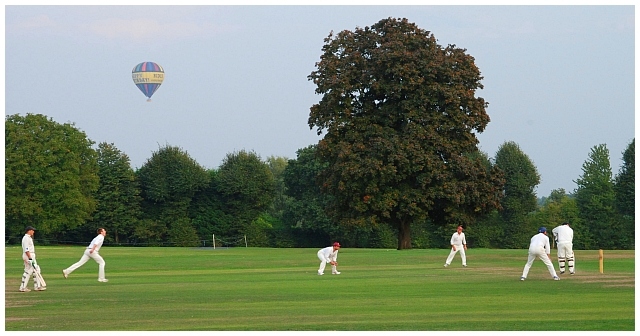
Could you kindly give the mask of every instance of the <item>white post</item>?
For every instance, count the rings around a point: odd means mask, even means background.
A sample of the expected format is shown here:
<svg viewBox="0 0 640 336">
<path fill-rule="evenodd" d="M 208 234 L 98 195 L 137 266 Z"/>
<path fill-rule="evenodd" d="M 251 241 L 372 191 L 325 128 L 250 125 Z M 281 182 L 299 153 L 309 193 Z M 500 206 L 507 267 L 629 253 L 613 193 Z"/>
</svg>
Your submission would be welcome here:
<svg viewBox="0 0 640 336">
<path fill-rule="evenodd" d="M 244 236 L 245 242 L 245 247 L 248 247 L 247 242 L 246 235 Z"/>
<path fill-rule="evenodd" d="M 213 249 L 215 249 L 215 234 L 212 235 L 213 241 Z"/>
</svg>

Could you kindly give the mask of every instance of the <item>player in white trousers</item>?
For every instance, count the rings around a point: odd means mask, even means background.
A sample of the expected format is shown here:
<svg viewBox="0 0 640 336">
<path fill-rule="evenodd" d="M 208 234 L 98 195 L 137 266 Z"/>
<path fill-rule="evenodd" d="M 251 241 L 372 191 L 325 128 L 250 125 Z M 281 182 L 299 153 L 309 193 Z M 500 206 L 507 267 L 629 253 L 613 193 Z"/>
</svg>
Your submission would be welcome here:
<svg viewBox="0 0 640 336">
<path fill-rule="evenodd" d="M 322 249 L 318 251 L 317 255 L 321 262 L 318 271 L 318 275 L 323 275 L 326 264 L 329 263 L 332 268 L 332 274 L 337 275 L 341 273 L 337 271 L 337 255 L 340 248 L 340 244 L 338 242 L 334 242 L 333 245 Z"/>
<path fill-rule="evenodd" d="M 34 272 L 39 271 L 39 265 L 37 265 L 36 258 L 35 249 L 33 241 L 33 236 L 35 232 L 35 228 L 31 226 L 27 226 L 25 229 L 25 234 L 22 240 L 22 257 L 24 265 L 24 270 L 20 287 L 20 292 L 29 292 L 28 283 L 31 277 L 33 277 L 34 285 L 34 290 L 39 291 L 47 290 L 43 285 L 42 287 Z"/>
<path fill-rule="evenodd" d="M 549 238 L 547 235 L 547 231 L 545 227 L 540 227 L 537 234 L 531 238 L 530 245 L 528 253 L 528 260 L 524 268 L 523 273 L 520 279 L 521 281 L 525 280 L 532 265 L 535 259 L 539 257 L 547 267 L 549 272 L 553 278 L 553 280 L 560 280 L 556 273 L 552 262 L 550 258 L 550 245 Z"/>
<path fill-rule="evenodd" d="M 90 258 L 94 259 L 98 264 L 99 268 L 98 282 L 106 282 L 109 280 L 105 278 L 105 266 L 106 264 L 102 257 L 99 255 L 99 251 L 104 241 L 104 237 L 106 236 L 106 230 L 102 228 L 97 229 L 98 235 L 94 238 L 86 249 L 83 255 L 80 260 L 66 269 L 61 270 L 65 278 L 75 270 L 86 263 Z"/>
<path fill-rule="evenodd" d="M 571 275 L 575 275 L 575 261 L 573 249 L 572 250 L 573 231 L 568 222 L 564 222 L 562 225 L 558 226 L 552 230 L 553 235 L 557 245 L 557 252 L 560 274 L 565 274 L 565 263 L 568 264 L 569 271 Z"/>
<path fill-rule="evenodd" d="M 465 251 L 467 250 L 465 235 L 462 231 L 463 231 L 463 226 L 459 225 L 456 232 L 452 236 L 450 243 L 452 248 L 450 253 L 443 267 L 448 267 L 451 263 L 456 253 L 459 251 L 462 261 L 462 266 L 467 267 L 466 259 L 466 255 Z"/>
</svg>

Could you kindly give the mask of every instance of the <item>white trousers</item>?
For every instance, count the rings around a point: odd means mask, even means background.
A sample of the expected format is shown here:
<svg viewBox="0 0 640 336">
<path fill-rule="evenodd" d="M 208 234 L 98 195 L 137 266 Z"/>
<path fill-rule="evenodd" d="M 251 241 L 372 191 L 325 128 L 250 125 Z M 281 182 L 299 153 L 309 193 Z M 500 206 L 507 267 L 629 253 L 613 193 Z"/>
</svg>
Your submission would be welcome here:
<svg viewBox="0 0 640 336">
<path fill-rule="evenodd" d="M 574 273 L 575 269 L 574 270 L 575 263 L 574 254 L 572 248 L 572 242 L 559 242 L 557 245 L 557 249 L 559 268 L 561 273 L 565 273 L 565 263 L 568 263 L 570 273 Z"/>
<path fill-rule="evenodd" d="M 323 274 L 327 263 L 325 258 L 323 254 L 320 252 L 319 251 L 317 255 L 321 262 L 318 270 L 318 274 Z M 332 269 L 332 273 L 336 273 L 337 272 L 337 268 L 335 265 L 331 265 Z"/>
<path fill-rule="evenodd" d="M 533 250 L 529 250 L 528 256 L 528 260 L 524 268 L 523 272 L 522 277 L 526 278 L 531 267 L 535 259 L 538 258 L 543 261 L 543 263 L 547 266 L 548 270 L 552 277 L 556 277 L 557 275 L 555 270 L 553 264 L 545 252 L 544 248 Z"/>
<path fill-rule="evenodd" d="M 445 263 L 446 265 L 450 265 L 456 253 L 459 252 L 462 260 L 462 265 L 466 267 L 466 254 L 463 245 L 453 245 L 456 247 L 456 251 L 452 248 L 450 253 Z"/>
<path fill-rule="evenodd" d="M 20 289 L 24 289 L 27 288 L 30 278 L 33 277 L 34 283 L 34 288 L 37 288 L 41 286 L 35 274 L 35 270 L 29 261 L 25 256 L 23 256 L 24 270 L 20 287 Z M 35 253 L 31 253 L 32 260 L 36 262 L 36 258 Z M 38 269 L 39 272 L 39 265 L 37 265 Z"/>
<path fill-rule="evenodd" d="M 68 275 L 78 268 L 83 265 L 91 258 L 97 262 L 99 266 L 99 271 L 98 280 L 105 280 L 105 267 L 106 263 L 96 250 L 90 255 L 90 249 L 85 249 L 84 253 L 80 260 L 69 267 L 65 271 Z"/>
</svg>

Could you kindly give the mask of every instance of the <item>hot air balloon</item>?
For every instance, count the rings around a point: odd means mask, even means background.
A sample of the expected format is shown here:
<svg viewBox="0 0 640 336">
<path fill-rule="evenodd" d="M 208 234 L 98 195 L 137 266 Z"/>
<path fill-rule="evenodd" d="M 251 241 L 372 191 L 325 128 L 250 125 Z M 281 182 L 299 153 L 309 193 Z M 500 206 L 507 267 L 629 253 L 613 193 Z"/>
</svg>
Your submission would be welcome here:
<svg viewBox="0 0 640 336">
<path fill-rule="evenodd" d="M 164 78 L 164 71 L 161 66 L 153 62 L 144 62 L 135 66 L 132 71 L 132 76 L 134 83 L 142 92 L 148 98 L 147 101 L 151 101 L 151 97 L 160 86 Z"/>
</svg>

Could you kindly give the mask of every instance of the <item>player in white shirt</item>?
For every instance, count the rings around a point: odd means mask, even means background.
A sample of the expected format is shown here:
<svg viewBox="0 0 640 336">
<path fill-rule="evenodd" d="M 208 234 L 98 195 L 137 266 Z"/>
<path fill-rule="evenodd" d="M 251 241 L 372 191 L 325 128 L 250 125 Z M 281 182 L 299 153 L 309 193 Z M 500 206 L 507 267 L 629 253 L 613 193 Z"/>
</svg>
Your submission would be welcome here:
<svg viewBox="0 0 640 336">
<path fill-rule="evenodd" d="M 94 259 L 98 263 L 99 267 L 99 271 L 98 282 L 106 282 L 109 280 L 105 278 L 105 266 L 106 264 L 102 257 L 99 255 L 99 251 L 104 241 L 104 237 L 106 236 L 106 230 L 102 228 L 97 229 L 98 235 L 94 238 L 86 249 L 83 255 L 80 260 L 66 269 L 61 270 L 65 278 L 75 270 L 86 263 L 90 258 Z"/>
<path fill-rule="evenodd" d="M 463 231 L 463 226 L 459 225 L 456 232 L 452 236 L 450 243 L 452 248 L 450 253 L 443 267 L 448 267 L 456 254 L 459 250 L 462 261 L 462 266 L 467 267 L 466 259 L 466 255 L 465 251 L 467 250 L 465 235 L 462 231 Z"/>
<path fill-rule="evenodd" d="M 22 281 L 19 290 L 22 292 L 29 292 L 28 283 L 32 276 L 34 280 L 34 290 L 39 291 L 47 290 L 43 285 L 42 287 L 35 274 L 36 270 L 39 271 L 39 266 L 37 265 L 36 258 L 35 249 L 33 241 L 33 236 L 35 232 L 35 228 L 31 226 L 27 226 L 25 229 L 25 234 L 22 240 L 22 257 L 24 265 L 24 272 L 22 276 Z"/>
<path fill-rule="evenodd" d="M 523 281 L 525 280 L 532 265 L 536 257 L 542 260 L 547 267 L 550 273 L 554 280 L 560 280 L 555 271 L 553 264 L 550 259 L 550 245 L 549 238 L 547 235 L 547 231 L 545 227 L 540 227 L 537 234 L 531 238 L 530 245 L 528 253 L 528 260 L 524 268 L 522 276 L 520 280 Z"/>
<path fill-rule="evenodd" d="M 575 274 L 575 262 L 574 253 L 572 247 L 573 231 L 568 222 L 564 222 L 562 225 L 558 226 L 552 230 L 553 235 L 557 245 L 557 252 L 560 274 L 565 274 L 565 261 L 568 265 L 570 274 L 573 275 Z"/>
<path fill-rule="evenodd" d="M 336 241 L 333 245 L 322 249 L 318 251 L 317 255 L 321 262 L 318 271 L 318 275 L 323 275 L 325 267 L 327 263 L 331 264 L 332 270 L 332 274 L 337 275 L 341 273 L 337 271 L 337 255 L 340 248 L 340 244 Z"/>
</svg>

